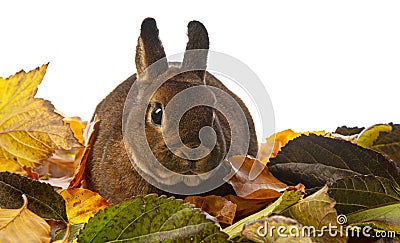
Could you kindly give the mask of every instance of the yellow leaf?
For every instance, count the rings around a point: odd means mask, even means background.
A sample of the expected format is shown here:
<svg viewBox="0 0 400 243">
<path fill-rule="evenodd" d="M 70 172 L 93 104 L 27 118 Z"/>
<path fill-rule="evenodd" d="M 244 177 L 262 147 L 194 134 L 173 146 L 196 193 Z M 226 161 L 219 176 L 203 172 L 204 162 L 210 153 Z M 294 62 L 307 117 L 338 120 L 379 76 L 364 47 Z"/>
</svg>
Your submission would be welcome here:
<svg viewBox="0 0 400 243">
<path fill-rule="evenodd" d="M 25 195 L 23 195 L 24 203 L 22 207 L 18 209 L 0 209 L 0 242 L 50 242 L 50 227 L 45 220 L 40 217 L 32 212 L 27 208 L 28 201 Z"/>
<path fill-rule="evenodd" d="M 40 67 L 27 73 L 23 71 L 21 71 L 6 79 L 0 78 L 0 158 L 7 160 L 14 161 L 21 166 L 35 167 L 40 164 L 41 160 L 49 157 L 54 151 L 57 148 L 68 150 L 75 141 L 69 127 L 63 125 L 62 116 L 54 112 L 54 107 L 49 101 L 33 97 L 37 93 L 37 88 L 46 72 L 47 64 Z"/>
<path fill-rule="evenodd" d="M 378 124 L 366 129 L 360 133 L 357 139 L 357 143 L 358 145 L 366 148 L 370 148 L 378 137 L 381 131 L 382 132 L 389 132 L 393 129 L 392 128 L 390 125 L 386 124 Z"/>
<path fill-rule="evenodd" d="M 7 160 L 2 158 L 0 158 L 0 172 L 7 171 L 17 173 L 24 176 L 27 174 L 25 170 L 19 164 L 14 162 L 14 161 Z"/>
<path fill-rule="evenodd" d="M 69 124 L 70 127 L 75 137 L 76 138 L 77 138 L 80 144 L 84 144 L 83 132 L 86 126 L 87 122 L 82 120 L 80 117 L 67 117 L 63 119 L 64 123 L 65 124 Z"/>
<path fill-rule="evenodd" d="M 66 207 L 68 219 L 71 224 L 83 223 L 83 222 L 87 223 L 90 217 L 94 216 L 98 211 L 107 208 L 109 203 L 97 193 L 91 191 L 86 189 L 80 188 L 70 188 L 72 189 L 59 190 L 59 192 L 66 202 Z"/>
</svg>

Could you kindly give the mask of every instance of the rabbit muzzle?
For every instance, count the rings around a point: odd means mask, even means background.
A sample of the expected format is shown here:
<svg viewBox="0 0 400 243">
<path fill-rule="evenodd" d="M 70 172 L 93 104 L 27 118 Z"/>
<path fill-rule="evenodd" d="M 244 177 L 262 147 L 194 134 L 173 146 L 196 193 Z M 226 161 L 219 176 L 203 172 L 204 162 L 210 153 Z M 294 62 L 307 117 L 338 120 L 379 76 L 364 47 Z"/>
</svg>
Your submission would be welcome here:
<svg viewBox="0 0 400 243">
<path fill-rule="evenodd" d="M 168 131 L 164 132 L 168 135 L 164 139 L 165 143 L 168 143 L 168 147 L 171 157 L 167 161 L 165 155 L 160 162 L 167 168 L 177 173 L 189 175 L 207 173 L 222 163 L 226 153 L 226 145 L 224 136 L 222 130 L 214 112 L 215 112 L 213 108 L 204 106 L 199 106 L 191 109 L 184 114 L 180 121 L 174 121 L 179 124 L 179 134 L 172 134 Z"/>
</svg>

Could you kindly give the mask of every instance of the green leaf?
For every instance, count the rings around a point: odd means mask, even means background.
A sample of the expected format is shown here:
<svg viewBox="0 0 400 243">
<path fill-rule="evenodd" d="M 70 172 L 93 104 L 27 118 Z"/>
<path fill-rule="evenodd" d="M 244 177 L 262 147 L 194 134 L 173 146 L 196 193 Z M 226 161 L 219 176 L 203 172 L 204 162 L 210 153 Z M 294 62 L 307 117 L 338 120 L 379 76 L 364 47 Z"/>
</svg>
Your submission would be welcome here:
<svg viewBox="0 0 400 243">
<path fill-rule="evenodd" d="M 296 219 L 300 223 L 304 225 L 315 226 L 317 229 L 329 223 L 336 223 L 337 215 L 335 208 L 335 201 L 331 198 L 329 196 L 327 192 L 329 187 L 325 186 L 319 190 L 315 193 L 299 201 L 299 202 L 283 211 L 282 215 Z"/>
<path fill-rule="evenodd" d="M 213 221 L 207 219 L 204 213 L 189 204 L 183 204 L 181 200 L 170 198 L 164 196 L 158 197 L 152 194 L 144 197 L 136 197 L 117 205 L 113 205 L 98 213 L 91 219 L 78 236 L 78 242 L 109 242 L 113 241 L 124 242 L 184 242 L 188 241 L 195 242 L 227 242 L 227 235 L 220 231 L 219 227 L 215 225 Z"/>
<path fill-rule="evenodd" d="M 358 139 L 357 143 L 363 147 L 370 148 L 374 150 L 382 153 L 388 156 L 388 157 L 396 162 L 399 167 L 400 165 L 400 124 L 389 123 L 388 125 L 385 124 L 377 126 L 374 126 L 362 133 Z M 375 136 L 367 136 L 372 133 Z"/>
<path fill-rule="evenodd" d="M 336 200 L 336 208 L 339 213 L 346 214 L 369 208 L 375 206 L 400 201 L 400 190 L 390 179 L 370 175 L 368 176 L 356 176 L 339 180 L 329 184 L 329 195 Z"/>
<path fill-rule="evenodd" d="M 325 186 L 315 193 L 301 200 L 296 204 L 283 211 L 281 215 L 295 219 L 304 226 L 312 226 L 316 230 L 317 234 L 321 234 L 321 230 L 330 225 L 335 227 L 339 227 L 337 220 L 337 213 L 335 209 L 335 201 L 329 197 L 328 193 L 328 188 L 329 187 Z M 340 238 L 340 234 L 338 232 L 337 237 L 331 237 L 326 231 L 323 237 L 319 237 L 313 238 L 318 242 L 345 242 L 345 238 Z"/>
<path fill-rule="evenodd" d="M 381 229 L 388 231 L 395 231 L 400 235 L 400 202 L 396 202 L 391 204 L 390 204 L 361 211 L 357 212 L 347 215 L 347 219 L 349 224 L 370 223 Z"/>
<path fill-rule="evenodd" d="M 341 126 L 343 127 L 338 127 L 335 131 L 335 133 L 340 134 L 344 136 L 350 136 L 358 134 L 364 130 L 364 127 L 358 128 L 360 127 L 353 127 Z"/>
<path fill-rule="evenodd" d="M 371 174 L 389 179 L 398 185 L 400 184 L 399 170 L 395 163 L 379 153 L 356 145 L 346 141 L 313 135 L 307 136 L 304 135 L 291 141 L 279 152 L 276 158 L 272 158 L 268 164 L 270 171 L 279 179 L 288 184 L 292 184 L 303 183 L 307 188 L 320 187 L 329 182 L 357 175 L 366 175 Z"/>
<path fill-rule="evenodd" d="M 296 203 L 301 199 L 303 195 L 298 191 L 285 191 L 276 201 L 264 209 L 243 219 L 228 227 L 222 230 L 229 235 L 229 238 L 234 238 L 240 235 L 246 222 L 257 220 L 263 218 L 269 217 L 273 213 L 279 213 L 284 210 Z"/>
<path fill-rule="evenodd" d="M 31 179 L 20 175 L 8 172 L 0 172 L 0 208 L 19 208 L 23 205 L 22 194 L 26 195 L 29 201 L 28 209 L 29 209 L 36 214 L 45 219 L 53 219 L 68 222 L 66 211 L 65 202 L 61 195 L 56 192 L 51 185 L 37 181 Z"/>
</svg>

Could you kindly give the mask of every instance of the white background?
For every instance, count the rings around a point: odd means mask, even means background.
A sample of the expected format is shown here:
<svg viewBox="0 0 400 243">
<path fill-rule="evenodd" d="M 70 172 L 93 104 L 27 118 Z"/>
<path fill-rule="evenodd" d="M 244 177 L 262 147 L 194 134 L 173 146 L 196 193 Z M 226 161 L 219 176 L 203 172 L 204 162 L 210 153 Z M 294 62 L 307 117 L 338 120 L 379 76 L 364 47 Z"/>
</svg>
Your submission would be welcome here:
<svg viewBox="0 0 400 243">
<path fill-rule="evenodd" d="M 400 69 L 400 3 L 392 1 L 282 1 L 259 3 L 244 1 L 237 5 L 234 1 L 159 1 L 159 3 L 147 1 L 50 1 L 4 1 L 0 2 L 0 76 L 7 77 L 22 69 L 28 71 L 50 61 L 47 73 L 36 96 L 48 99 L 60 110 L 69 115 L 81 116 L 84 120 L 90 119 L 96 105 L 117 85 L 135 72 L 134 54 L 141 21 L 146 17 L 154 17 L 157 22 L 166 53 L 170 55 L 184 51 L 187 39 L 186 30 L 187 23 L 193 19 L 201 21 L 208 30 L 212 50 L 232 55 L 248 65 L 263 81 L 273 103 L 276 119 L 276 130 L 291 128 L 298 131 L 324 129 L 330 131 L 341 125 L 358 126 L 367 126 L 377 123 L 400 122 L 399 95 Z"/>
</svg>

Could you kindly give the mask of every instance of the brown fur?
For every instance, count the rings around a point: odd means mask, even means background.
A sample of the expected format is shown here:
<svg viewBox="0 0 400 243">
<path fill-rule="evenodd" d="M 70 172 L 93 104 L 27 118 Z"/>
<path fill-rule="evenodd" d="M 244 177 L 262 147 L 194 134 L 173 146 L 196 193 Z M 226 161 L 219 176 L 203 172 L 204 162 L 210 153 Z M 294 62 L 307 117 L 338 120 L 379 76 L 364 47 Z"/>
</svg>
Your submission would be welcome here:
<svg viewBox="0 0 400 243">
<path fill-rule="evenodd" d="M 122 117 L 125 100 L 132 85 L 136 78 L 135 74 L 115 88 L 97 107 L 95 113 L 99 117 L 100 121 L 88 158 L 85 174 L 85 183 L 87 188 L 99 192 L 104 198 L 110 198 L 112 202 L 116 203 L 136 195 L 145 195 L 150 193 L 169 194 L 154 187 L 144 180 L 135 170 L 129 159 L 125 149 L 122 134 Z M 203 105 L 190 110 L 183 116 L 179 125 L 179 134 L 184 144 L 189 147 L 194 148 L 200 144 L 198 133 L 203 126 L 212 126 L 217 134 L 217 144 L 208 156 L 193 163 L 180 158 L 169 151 L 162 139 L 161 128 L 151 123 L 151 118 L 146 122 L 145 129 L 148 142 L 157 159 L 167 168 L 178 173 L 201 173 L 209 171 L 218 165 L 215 163 L 225 156 L 226 152 L 230 145 L 230 129 L 227 121 L 219 112 Z M 250 141 L 248 154 L 256 156 L 258 149 L 254 126 L 250 113 L 242 101 L 211 74 L 202 70 L 197 70 L 177 75 L 164 83 L 151 99 L 148 114 L 155 102 L 159 102 L 165 107 L 174 95 L 187 88 L 202 84 L 216 87 L 228 93 L 238 102 L 244 113 L 249 127 Z M 174 69 L 169 62 L 161 63 L 156 73 L 146 73 L 146 68 L 155 62 L 165 57 L 164 50 L 158 36 L 158 31 L 154 19 L 144 19 L 136 51 L 136 65 L 138 74 L 144 77 L 143 86 L 148 85 L 156 76 Z M 208 49 L 209 45 L 207 32 L 203 25 L 196 21 L 191 21 L 188 26 L 189 41 L 186 50 L 199 49 Z M 206 66 L 206 56 L 185 56 L 182 65 L 191 65 L 196 57 Z M 233 192 L 231 187 L 226 184 L 209 193 L 212 194 L 225 195 Z M 163 129 L 168 129 L 168 124 L 162 124 Z M 227 103 L 225 107 L 229 109 L 231 104 Z M 212 116 L 215 111 L 216 117 Z"/>
</svg>

